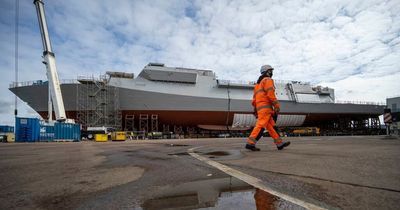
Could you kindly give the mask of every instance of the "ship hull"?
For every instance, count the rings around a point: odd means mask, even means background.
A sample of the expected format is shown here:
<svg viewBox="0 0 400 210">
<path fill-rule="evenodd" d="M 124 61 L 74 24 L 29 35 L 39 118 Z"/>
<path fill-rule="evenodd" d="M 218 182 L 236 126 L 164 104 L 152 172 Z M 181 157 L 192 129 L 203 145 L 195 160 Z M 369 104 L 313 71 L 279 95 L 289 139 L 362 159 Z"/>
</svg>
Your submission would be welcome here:
<svg viewBox="0 0 400 210">
<path fill-rule="evenodd" d="M 134 116 L 133 125 L 135 129 L 139 129 L 140 121 L 140 116 L 148 116 L 148 126 L 150 127 L 152 115 L 157 116 L 158 130 L 162 130 L 163 126 L 168 126 L 172 131 L 174 126 L 191 127 L 197 127 L 214 130 L 222 130 L 235 129 L 232 127 L 235 115 L 241 114 L 248 115 L 252 115 L 252 108 L 250 100 L 218 99 L 213 98 L 184 96 L 123 88 L 119 88 L 119 92 L 120 108 L 122 116 L 121 126 L 124 128 L 126 124 L 125 116 Z M 304 116 L 304 121 L 299 125 L 304 126 L 315 126 L 320 127 L 326 125 L 328 126 L 340 121 L 340 119 L 365 119 L 377 117 L 383 112 L 383 106 L 373 105 L 342 104 L 326 103 L 322 104 L 314 103 L 297 103 L 290 101 L 280 101 L 282 107 L 280 115 L 295 116 Z M 33 86 L 13 88 L 9 89 L 25 101 L 44 118 L 47 118 L 47 98 L 48 96 L 47 85 L 37 85 Z M 68 118 L 77 119 L 77 92 L 79 84 L 62 84 L 62 90 Z M 247 130 L 252 127 L 244 126 L 236 129 Z M 290 126 L 290 124 L 284 124 L 280 126 Z"/>
<path fill-rule="evenodd" d="M 246 130 L 254 126 L 256 119 L 252 114 L 254 109 L 251 104 L 254 84 L 218 80 L 213 71 L 167 67 L 162 64 L 148 64 L 135 79 L 132 74 L 126 74 L 118 72 L 108 72 L 108 79 L 82 79 L 77 83 L 70 83 L 62 84 L 61 88 L 67 117 L 74 119 L 89 127 L 89 121 L 96 121 L 96 125 L 100 122 L 107 125 L 107 120 L 114 116 L 119 116 L 113 120 L 119 128 L 133 130 L 151 130 L 172 127 L 198 127 L 204 129 L 221 130 Z M 299 126 L 336 127 L 338 123 L 351 124 L 364 124 L 372 118 L 376 118 L 383 113 L 384 106 L 369 104 L 343 104 L 335 103 L 334 89 L 318 86 L 313 88 L 310 84 L 295 81 L 287 82 L 282 81 L 274 83 L 276 95 L 281 105 L 281 111 L 276 122 L 277 126 Z M 36 82 L 28 85 L 25 83 L 9 89 L 16 95 L 40 114 L 43 118 L 47 118 L 48 102 L 48 87 L 46 82 Z M 108 110 L 108 112 L 98 112 L 100 110 Z M 95 118 L 105 118 L 100 121 Z M 90 116 L 90 112 L 96 112 Z"/>
</svg>

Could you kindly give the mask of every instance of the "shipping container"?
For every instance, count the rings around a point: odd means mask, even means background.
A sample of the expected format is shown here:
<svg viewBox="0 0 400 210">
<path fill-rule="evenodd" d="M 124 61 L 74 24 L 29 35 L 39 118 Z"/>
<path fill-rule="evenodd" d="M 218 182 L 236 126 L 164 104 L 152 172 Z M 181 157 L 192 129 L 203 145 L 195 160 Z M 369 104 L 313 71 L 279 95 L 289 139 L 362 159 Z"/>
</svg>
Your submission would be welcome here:
<svg viewBox="0 0 400 210">
<path fill-rule="evenodd" d="M 14 133 L 14 128 L 13 126 L 1 125 L 0 126 L 0 133 Z"/>
<path fill-rule="evenodd" d="M 48 142 L 53 141 L 55 136 L 54 127 L 54 125 L 44 124 L 42 123 L 40 128 L 39 141 L 43 141 Z"/>
<path fill-rule="evenodd" d="M 18 142 L 34 142 L 39 140 L 40 125 L 39 120 L 40 119 L 34 118 L 22 118 L 16 117 L 15 136 L 15 141 Z"/>
<path fill-rule="evenodd" d="M 106 134 L 95 134 L 95 141 L 98 142 L 107 142 L 108 140 L 108 135 Z"/>
<path fill-rule="evenodd" d="M 54 124 L 54 132 L 55 134 L 54 139 L 59 140 L 76 141 L 80 141 L 81 134 L 80 131 L 80 124 L 68 123 L 58 123 L 58 122 Z"/>
<path fill-rule="evenodd" d="M 56 140 L 69 141 L 80 141 L 80 124 L 67 123 L 55 122 L 54 124 L 50 123 L 47 123 L 36 118 L 20 118 L 16 117 L 16 128 L 15 126 L 16 135 L 15 142 L 24 142 L 47 141 L 52 141 Z"/>
</svg>

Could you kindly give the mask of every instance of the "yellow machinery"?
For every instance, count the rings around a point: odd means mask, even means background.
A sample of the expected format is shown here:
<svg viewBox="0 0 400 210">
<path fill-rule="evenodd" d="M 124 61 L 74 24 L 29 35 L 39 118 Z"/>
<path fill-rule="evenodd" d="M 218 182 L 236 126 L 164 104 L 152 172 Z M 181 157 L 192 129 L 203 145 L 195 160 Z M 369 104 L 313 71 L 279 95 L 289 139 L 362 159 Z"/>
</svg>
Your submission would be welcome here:
<svg viewBox="0 0 400 210">
<path fill-rule="evenodd" d="M 13 133 L 8 133 L 6 134 L 7 140 L 8 143 L 15 142 L 15 134 Z"/>
<path fill-rule="evenodd" d="M 106 134 L 95 134 L 95 141 L 98 142 L 107 142 L 108 140 L 108 135 Z"/>
<path fill-rule="evenodd" d="M 125 141 L 126 139 L 127 133 L 123 131 L 120 131 L 116 132 L 112 132 L 111 137 L 112 141 Z"/>
<path fill-rule="evenodd" d="M 10 143 L 15 142 L 15 134 L 10 132 L 8 133 L 0 133 L 0 142 Z"/>
<path fill-rule="evenodd" d="M 292 131 L 293 134 L 296 135 L 320 135 L 320 128 L 316 127 L 299 127 L 301 128 L 297 128 Z"/>
</svg>

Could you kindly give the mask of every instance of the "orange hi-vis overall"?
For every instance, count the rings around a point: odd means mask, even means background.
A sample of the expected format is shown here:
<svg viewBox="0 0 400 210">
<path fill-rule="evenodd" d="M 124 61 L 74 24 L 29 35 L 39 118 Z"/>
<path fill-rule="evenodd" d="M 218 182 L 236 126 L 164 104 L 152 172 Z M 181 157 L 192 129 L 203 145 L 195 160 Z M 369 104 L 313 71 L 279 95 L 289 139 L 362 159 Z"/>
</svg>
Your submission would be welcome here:
<svg viewBox="0 0 400 210">
<path fill-rule="evenodd" d="M 252 104 L 258 116 L 256 124 L 247 140 L 247 144 L 255 145 L 262 136 L 264 129 L 267 129 L 270 135 L 274 140 L 275 144 L 281 144 L 282 140 L 279 135 L 274 129 L 275 122 L 272 117 L 274 113 L 274 109 L 280 108 L 280 105 L 277 99 L 275 94 L 275 90 L 274 81 L 270 78 L 266 76 L 260 83 L 255 85 L 253 97 Z"/>
</svg>

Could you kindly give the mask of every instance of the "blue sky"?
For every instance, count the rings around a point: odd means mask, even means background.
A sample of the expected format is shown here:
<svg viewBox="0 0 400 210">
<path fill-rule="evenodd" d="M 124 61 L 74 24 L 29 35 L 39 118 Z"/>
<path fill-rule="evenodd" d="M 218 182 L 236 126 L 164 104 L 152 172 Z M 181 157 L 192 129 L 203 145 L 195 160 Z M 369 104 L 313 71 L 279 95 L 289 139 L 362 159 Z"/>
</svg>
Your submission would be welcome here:
<svg viewBox="0 0 400 210">
<path fill-rule="evenodd" d="M 290 1 L 245 1 L 239 0 L 197 1 L 169 0 L 149 1 L 119 0 L 112 1 L 98 0 L 47 0 L 45 6 L 53 48 L 56 55 L 58 71 L 61 79 L 73 79 L 80 75 L 98 75 L 110 70 L 131 72 L 137 75 L 148 62 L 159 62 L 172 66 L 214 70 L 220 79 L 245 80 L 251 81 L 256 79 L 261 65 L 270 63 L 275 69 L 275 79 L 305 81 L 334 88 L 338 100 L 350 100 L 384 102 L 387 97 L 400 95 L 400 1 L 364 0 Z M 20 0 L 19 49 L 19 81 L 46 80 L 45 67 L 41 62 L 42 48 L 40 35 L 34 6 L 31 0 Z M 0 124 L 13 124 L 14 95 L 8 90 L 8 85 L 14 81 L 14 30 L 15 0 L 3 0 L 0 10 L 0 70 L 3 80 L 0 85 Z M 20 100 L 19 113 L 23 116 L 34 116 L 35 112 Z"/>
</svg>

